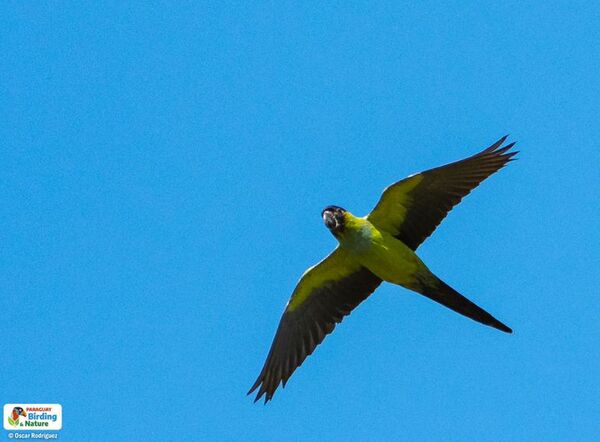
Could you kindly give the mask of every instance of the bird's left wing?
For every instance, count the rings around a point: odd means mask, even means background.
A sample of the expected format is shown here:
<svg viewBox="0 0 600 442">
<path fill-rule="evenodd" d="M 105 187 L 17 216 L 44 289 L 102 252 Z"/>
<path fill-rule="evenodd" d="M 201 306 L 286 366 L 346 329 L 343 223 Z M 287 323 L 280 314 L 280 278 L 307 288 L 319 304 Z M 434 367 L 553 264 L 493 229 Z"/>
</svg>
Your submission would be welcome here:
<svg viewBox="0 0 600 442">
<path fill-rule="evenodd" d="M 514 143 L 503 145 L 507 137 L 505 136 L 483 151 L 465 159 L 413 175 L 386 188 L 377 205 L 368 216 L 369 221 L 379 228 L 390 233 L 414 250 L 432 233 L 452 208 L 484 180 L 508 163 L 517 152 L 509 152 Z"/>
<path fill-rule="evenodd" d="M 255 402 L 265 395 L 265 403 L 270 400 L 281 382 L 284 386 L 292 374 L 335 327 L 347 315 L 373 292 L 381 282 L 379 278 L 351 258 L 346 251 L 338 247 L 335 251 L 315 266 L 306 271 L 297 285 L 285 309 L 264 366 L 248 395 L 259 387 Z"/>
</svg>

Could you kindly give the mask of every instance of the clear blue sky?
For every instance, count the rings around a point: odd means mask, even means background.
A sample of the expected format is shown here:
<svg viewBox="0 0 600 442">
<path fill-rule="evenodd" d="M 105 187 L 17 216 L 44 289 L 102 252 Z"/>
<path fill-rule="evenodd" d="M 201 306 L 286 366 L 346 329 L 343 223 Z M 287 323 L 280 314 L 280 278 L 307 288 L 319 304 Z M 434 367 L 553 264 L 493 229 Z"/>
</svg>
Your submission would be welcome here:
<svg viewBox="0 0 600 442">
<path fill-rule="evenodd" d="M 61 402 L 64 412 L 62 440 L 241 440 L 360 439 L 449 440 L 586 440 L 600 433 L 600 294 L 599 249 L 600 181 L 600 7 L 592 2 L 514 2 L 483 6 L 476 2 L 420 2 L 297 4 L 292 3 L 124 2 L 3 2 L 1 7 L 0 188 L 0 312 L 3 341 L 0 402 Z M 319 217 L 322 207 L 335 203 L 361 215 L 370 211 L 385 186 L 412 173 L 472 154 L 508 132 L 518 143 L 521 159 L 491 178 L 459 205 L 419 251 L 432 270 L 516 330 L 510 336 L 468 320 L 399 287 L 384 285 L 334 332 L 266 407 L 244 395 L 260 370 L 285 303 L 301 273 L 336 246 Z"/>
</svg>

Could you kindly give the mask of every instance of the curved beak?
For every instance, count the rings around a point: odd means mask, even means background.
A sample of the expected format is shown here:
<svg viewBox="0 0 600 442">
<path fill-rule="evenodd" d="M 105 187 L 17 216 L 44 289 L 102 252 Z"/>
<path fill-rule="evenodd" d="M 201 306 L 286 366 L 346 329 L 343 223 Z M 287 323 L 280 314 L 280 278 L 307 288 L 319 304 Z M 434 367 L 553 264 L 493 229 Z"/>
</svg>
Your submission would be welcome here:
<svg viewBox="0 0 600 442">
<path fill-rule="evenodd" d="M 337 226 L 337 222 L 334 216 L 331 212 L 327 211 L 323 213 L 323 220 L 325 224 L 329 229 L 333 229 Z"/>
</svg>

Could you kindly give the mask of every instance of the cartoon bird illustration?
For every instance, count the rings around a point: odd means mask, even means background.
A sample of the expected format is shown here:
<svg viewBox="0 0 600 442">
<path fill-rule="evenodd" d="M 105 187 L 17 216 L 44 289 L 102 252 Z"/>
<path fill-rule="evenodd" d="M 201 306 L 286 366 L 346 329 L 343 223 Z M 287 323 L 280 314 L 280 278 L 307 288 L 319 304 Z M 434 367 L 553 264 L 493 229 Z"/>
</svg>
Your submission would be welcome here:
<svg viewBox="0 0 600 442">
<path fill-rule="evenodd" d="M 15 423 L 17 423 L 20 415 L 26 417 L 26 414 L 23 408 L 21 407 L 14 407 L 12 411 L 12 418 Z"/>
<path fill-rule="evenodd" d="M 275 391 L 281 383 L 284 387 L 292 374 L 335 327 L 347 315 L 363 301 L 384 281 L 399 285 L 425 296 L 469 318 L 507 333 L 513 332 L 510 328 L 460 294 L 432 273 L 415 252 L 418 247 L 436 228 L 452 208 L 484 180 L 507 164 L 517 152 L 509 151 L 515 143 L 504 145 L 505 136 L 483 151 L 465 159 L 410 176 L 386 188 L 372 212 L 364 217 L 358 217 L 341 207 L 329 206 L 322 211 L 323 222 L 340 244 L 331 254 L 303 274 L 285 308 L 263 368 L 248 394 L 259 388 L 255 402 L 265 395 L 265 403 L 271 400 Z"/>
</svg>

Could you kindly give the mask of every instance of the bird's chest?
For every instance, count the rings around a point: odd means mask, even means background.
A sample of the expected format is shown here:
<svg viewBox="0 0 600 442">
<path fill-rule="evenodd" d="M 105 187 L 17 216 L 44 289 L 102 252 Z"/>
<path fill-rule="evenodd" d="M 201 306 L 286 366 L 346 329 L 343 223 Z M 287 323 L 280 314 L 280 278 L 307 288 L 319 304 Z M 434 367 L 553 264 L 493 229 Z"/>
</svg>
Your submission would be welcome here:
<svg viewBox="0 0 600 442">
<path fill-rule="evenodd" d="M 369 226 L 364 228 L 358 229 L 350 235 L 346 236 L 343 246 L 363 265 L 380 278 L 387 281 L 402 285 L 408 282 L 418 266 L 418 258 L 411 250 L 399 241 Z"/>
<path fill-rule="evenodd" d="M 373 245 L 375 234 L 374 230 L 367 225 L 364 225 L 345 233 L 343 240 L 343 246 L 352 253 L 359 254 L 365 253 L 369 251 Z"/>
</svg>

